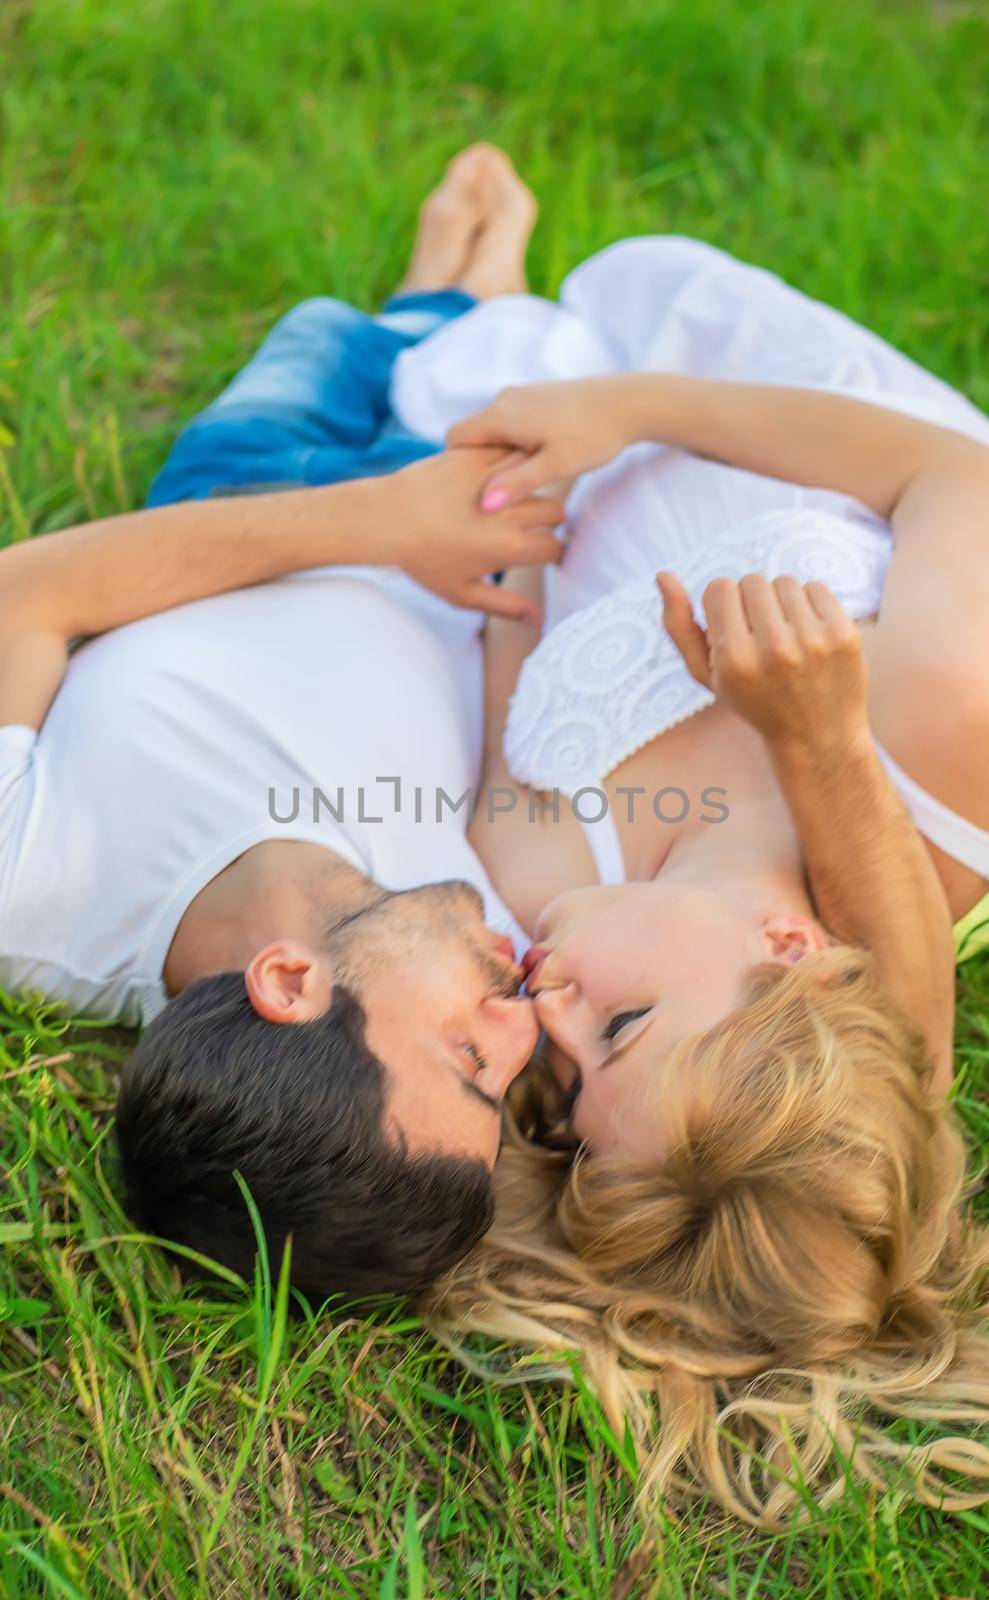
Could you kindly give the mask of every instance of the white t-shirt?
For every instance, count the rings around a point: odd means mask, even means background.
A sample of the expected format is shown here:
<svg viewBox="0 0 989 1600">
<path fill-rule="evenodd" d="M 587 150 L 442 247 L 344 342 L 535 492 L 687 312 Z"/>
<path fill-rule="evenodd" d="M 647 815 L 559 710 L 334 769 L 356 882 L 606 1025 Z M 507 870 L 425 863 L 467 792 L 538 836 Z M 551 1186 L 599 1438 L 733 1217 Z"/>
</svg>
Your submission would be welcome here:
<svg viewBox="0 0 989 1600">
<path fill-rule="evenodd" d="M 40 733 L 16 725 L 0 729 L 0 981 L 6 987 L 36 989 L 90 1016 L 146 1023 L 165 1003 L 162 968 L 178 922 L 195 895 L 242 851 L 269 838 L 320 841 L 385 888 L 402 889 L 457 878 L 481 891 L 489 924 L 522 946 L 527 941 L 493 891 L 467 840 L 468 792 L 478 783 L 482 706 L 480 616 L 449 607 L 396 571 L 339 567 L 307 572 L 186 605 L 118 629 L 78 648 Z"/>
</svg>

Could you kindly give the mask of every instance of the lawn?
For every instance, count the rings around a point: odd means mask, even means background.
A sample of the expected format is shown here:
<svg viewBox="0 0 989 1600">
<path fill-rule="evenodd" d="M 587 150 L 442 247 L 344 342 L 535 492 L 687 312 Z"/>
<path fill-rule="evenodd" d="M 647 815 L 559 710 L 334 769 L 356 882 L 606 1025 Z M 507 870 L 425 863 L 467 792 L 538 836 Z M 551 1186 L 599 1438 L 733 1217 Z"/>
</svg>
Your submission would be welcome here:
<svg viewBox="0 0 989 1600">
<path fill-rule="evenodd" d="M 534 288 L 552 293 L 570 264 L 624 234 L 662 230 L 691 233 L 774 269 L 859 318 L 989 407 L 989 212 L 984 201 L 989 115 L 989 19 L 982 6 L 838 0 L 427 0 L 5 0 L 0 9 L 0 317 L 0 490 L 5 540 L 138 505 L 173 432 L 234 370 L 274 316 L 296 299 L 324 291 L 372 308 L 399 276 L 419 199 L 457 147 L 481 136 L 508 147 L 543 203 L 531 261 Z M 114 1196 L 110 1106 L 127 1039 L 11 996 L 0 1012 L 0 1597 L 27 1597 L 482 1597 L 487 1600 L 705 1596 L 972 1597 L 989 1589 L 989 1512 L 946 1517 L 850 1485 L 844 1502 L 799 1532 L 755 1533 L 702 1506 L 647 1531 L 632 1512 L 634 1466 L 581 1387 L 497 1390 L 466 1374 L 430 1341 L 407 1306 L 374 1321 L 341 1311 L 289 1322 L 277 1286 L 218 1284 L 206 1300 L 183 1288 L 169 1259 L 131 1234 Z M 965 968 L 960 990 L 959 1103 L 977 1151 L 989 1158 L 989 957 Z"/>
</svg>

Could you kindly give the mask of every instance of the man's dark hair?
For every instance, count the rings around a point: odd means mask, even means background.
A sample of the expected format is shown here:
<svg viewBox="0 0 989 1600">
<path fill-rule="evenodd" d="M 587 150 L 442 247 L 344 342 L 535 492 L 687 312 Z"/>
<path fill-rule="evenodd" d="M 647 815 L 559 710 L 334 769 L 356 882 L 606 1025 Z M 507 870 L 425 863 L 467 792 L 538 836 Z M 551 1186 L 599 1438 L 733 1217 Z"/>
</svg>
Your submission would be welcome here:
<svg viewBox="0 0 989 1600">
<path fill-rule="evenodd" d="M 494 1207 L 491 1174 L 480 1160 L 430 1154 L 414 1156 L 386 1137 L 383 1121 L 386 1092 L 385 1066 L 366 1046 L 364 1013 L 354 997 L 338 987 L 328 1014 L 308 1023 L 276 1024 L 259 1017 L 249 1000 L 241 972 L 202 978 L 169 1003 L 144 1033 L 124 1070 L 117 1105 L 117 1139 L 127 1205 L 140 1227 L 215 1259 L 250 1279 L 256 1254 L 256 1237 L 235 1170 L 249 1189 L 262 1220 L 273 1271 L 277 1272 L 286 1239 L 292 1235 L 291 1281 L 315 1304 L 332 1294 L 366 1295 L 416 1292 L 467 1253 L 491 1224 Z"/>
</svg>

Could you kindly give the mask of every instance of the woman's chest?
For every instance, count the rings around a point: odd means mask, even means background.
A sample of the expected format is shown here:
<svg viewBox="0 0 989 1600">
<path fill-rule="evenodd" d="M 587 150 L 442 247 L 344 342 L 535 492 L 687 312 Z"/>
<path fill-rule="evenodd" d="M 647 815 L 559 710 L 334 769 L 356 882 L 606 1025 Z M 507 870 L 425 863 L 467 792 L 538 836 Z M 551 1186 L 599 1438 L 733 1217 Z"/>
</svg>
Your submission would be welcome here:
<svg viewBox="0 0 989 1600">
<path fill-rule="evenodd" d="M 535 935 L 539 913 L 558 895 L 602 881 L 602 865 L 617 850 L 615 880 L 648 881 L 655 877 L 670 851 L 690 832 L 699 835 L 717 828 L 723 840 L 750 815 L 753 803 L 779 805 L 781 826 L 786 826 L 785 807 L 760 738 L 726 709 L 714 704 L 649 741 L 597 783 L 579 788 L 568 797 L 557 789 L 531 790 L 522 785 L 484 795 L 471 825 L 471 838 L 502 894 L 530 935 Z"/>
<path fill-rule="evenodd" d="M 686 832 L 702 834 L 709 828 L 729 837 L 739 818 L 748 815 L 753 804 L 783 803 L 765 746 L 759 736 L 727 708 L 713 703 L 655 737 L 615 767 L 603 782 L 620 843 L 627 877 L 646 880 L 654 877 L 673 848 Z"/>
</svg>

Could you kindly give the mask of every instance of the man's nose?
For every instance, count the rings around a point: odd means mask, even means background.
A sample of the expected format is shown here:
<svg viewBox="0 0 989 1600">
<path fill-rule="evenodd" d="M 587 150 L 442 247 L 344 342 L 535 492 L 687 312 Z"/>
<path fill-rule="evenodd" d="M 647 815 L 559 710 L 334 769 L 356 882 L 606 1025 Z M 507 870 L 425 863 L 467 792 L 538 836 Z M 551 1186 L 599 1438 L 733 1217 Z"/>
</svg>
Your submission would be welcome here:
<svg viewBox="0 0 989 1600">
<path fill-rule="evenodd" d="M 495 1083 L 491 1092 L 502 1094 L 532 1056 L 539 1033 L 533 1002 L 524 998 L 510 998 L 491 996 L 483 1001 L 480 1008 L 482 1028 L 479 1042 Z"/>
</svg>

